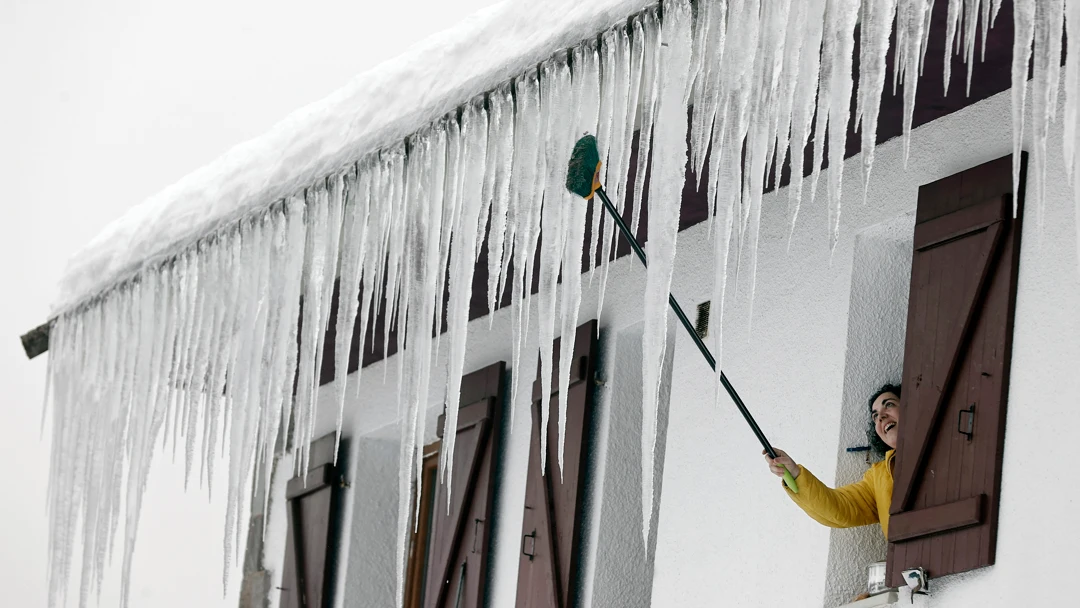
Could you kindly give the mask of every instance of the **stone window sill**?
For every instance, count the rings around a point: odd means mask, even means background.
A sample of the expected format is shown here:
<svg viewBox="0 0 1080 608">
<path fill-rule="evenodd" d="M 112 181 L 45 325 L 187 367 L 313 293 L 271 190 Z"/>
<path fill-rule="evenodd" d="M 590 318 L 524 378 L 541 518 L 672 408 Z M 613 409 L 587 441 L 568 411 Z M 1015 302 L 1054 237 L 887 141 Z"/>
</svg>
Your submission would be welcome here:
<svg viewBox="0 0 1080 608">
<path fill-rule="evenodd" d="M 897 590 L 890 590 L 871 597 L 846 604 L 837 608 L 882 608 L 896 604 L 899 600 L 899 596 Z"/>
</svg>

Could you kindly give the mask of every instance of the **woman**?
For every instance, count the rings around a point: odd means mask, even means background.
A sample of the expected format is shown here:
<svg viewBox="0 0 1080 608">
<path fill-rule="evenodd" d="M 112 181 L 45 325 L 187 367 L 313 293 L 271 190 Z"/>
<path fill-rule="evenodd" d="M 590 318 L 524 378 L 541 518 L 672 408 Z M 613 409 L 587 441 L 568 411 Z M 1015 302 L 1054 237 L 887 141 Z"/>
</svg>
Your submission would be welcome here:
<svg viewBox="0 0 1080 608">
<path fill-rule="evenodd" d="M 893 463 L 898 434 L 900 386 L 887 384 L 870 397 L 871 429 L 868 433 L 872 449 L 880 453 L 884 451 L 884 459 L 871 467 L 858 482 L 833 489 L 826 486 L 807 469 L 797 464 L 784 451 L 777 449 L 777 459 L 765 457 L 773 474 L 783 478 L 785 466 L 798 481 L 799 493 L 795 494 L 784 487 L 790 498 L 811 517 L 826 526 L 838 528 L 852 527 L 879 523 L 884 534 L 888 537 L 888 525 L 893 486 Z"/>
</svg>

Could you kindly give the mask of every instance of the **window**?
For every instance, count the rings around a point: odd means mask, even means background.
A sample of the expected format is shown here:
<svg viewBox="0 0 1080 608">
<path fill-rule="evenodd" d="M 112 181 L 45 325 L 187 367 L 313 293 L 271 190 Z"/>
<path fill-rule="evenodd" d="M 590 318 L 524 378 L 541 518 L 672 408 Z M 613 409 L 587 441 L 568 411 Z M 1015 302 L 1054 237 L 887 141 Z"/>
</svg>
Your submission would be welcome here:
<svg viewBox="0 0 1080 608">
<path fill-rule="evenodd" d="M 298 608 L 328 605 L 332 587 L 331 579 L 335 532 L 334 527 L 339 490 L 339 475 L 333 462 L 337 434 L 329 434 L 311 443 L 309 471 L 306 476 L 297 476 L 288 481 L 286 488 L 288 530 L 279 604 L 281 608 Z"/>
<path fill-rule="evenodd" d="M 483 605 L 490 548 L 490 518 L 493 511 L 494 485 L 494 456 L 497 452 L 504 394 L 505 363 L 500 362 L 463 377 L 453 468 L 453 502 L 447 510 L 445 485 L 437 483 L 438 454 L 441 441 L 426 447 L 422 475 L 422 501 L 419 524 L 412 538 L 406 572 L 405 606 L 435 608 L 478 608 Z M 440 416 L 438 430 L 440 440 L 450 430 L 445 428 L 445 419 Z"/>
<path fill-rule="evenodd" d="M 543 387 L 538 379 L 534 384 L 532 415 L 533 419 L 518 574 L 517 606 L 533 608 L 562 608 L 578 604 L 579 586 L 576 579 L 581 558 L 582 508 L 586 457 L 589 447 L 594 381 L 597 324 L 595 320 L 577 328 L 568 395 L 563 471 L 558 471 L 558 432 L 557 411 L 559 399 L 557 378 L 552 377 L 552 387 Z M 552 409 L 547 430 L 547 475 L 540 469 L 540 408 L 545 399 Z M 558 369 L 561 340 L 555 340 L 553 369 Z"/>
</svg>

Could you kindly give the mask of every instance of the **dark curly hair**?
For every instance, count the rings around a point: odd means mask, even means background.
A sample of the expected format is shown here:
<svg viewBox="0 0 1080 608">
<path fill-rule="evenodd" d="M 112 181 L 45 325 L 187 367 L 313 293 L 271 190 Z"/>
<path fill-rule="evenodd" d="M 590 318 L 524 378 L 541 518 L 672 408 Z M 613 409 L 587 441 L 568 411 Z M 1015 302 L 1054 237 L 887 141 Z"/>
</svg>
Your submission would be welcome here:
<svg viewBox="0 0 1080 608">
<path fill-rule="evenodd" d="M 871 416 L 867 433 L 868 440 L 871 450 L 879 456 L 883 456 L 887 451 L 891 449 L 877 434 L 873 419 Z M 886 383 L 879 389 L 871 395 L 868 401 L 868 407 L 873 413 L 873 405 L 880 396 L 886 393 L 892 393 L 899 397 L 901 396 L 901 386 L 897 384 Z"/>
</svg>

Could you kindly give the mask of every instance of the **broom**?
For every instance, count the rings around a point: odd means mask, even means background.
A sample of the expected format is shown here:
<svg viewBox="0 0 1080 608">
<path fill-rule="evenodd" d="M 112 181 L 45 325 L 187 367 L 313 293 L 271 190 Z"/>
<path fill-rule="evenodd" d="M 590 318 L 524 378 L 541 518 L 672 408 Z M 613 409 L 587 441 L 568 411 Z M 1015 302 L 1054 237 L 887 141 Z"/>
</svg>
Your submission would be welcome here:
<svg viewBox="0 0 1080 608">
<path fill-rule="evenodd" d="M 597 194 L 609 214 L 643 265 L 647 266 L 647 259 L 642 247 L 626 225 L 606 194 L 599 180 L 599 175 L 601 163 L 596 138 L 588 134 L 577 141 L 569 162 L 566 183 L 567 189 L 589 201 Z M 730 382 L 721 369 L 720 376 L 721 383 L 770 458 L 776 459 L 777 454 Z M 674 296 L 669 293 L 669 305 L 711 368 L 716 372 L 716 363 L 715 359 L 694 328 Z M 793 493 L 798 493 L 798 487 L 795 479 L 785 467 L 784 482 Z"/>
</svg>

